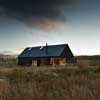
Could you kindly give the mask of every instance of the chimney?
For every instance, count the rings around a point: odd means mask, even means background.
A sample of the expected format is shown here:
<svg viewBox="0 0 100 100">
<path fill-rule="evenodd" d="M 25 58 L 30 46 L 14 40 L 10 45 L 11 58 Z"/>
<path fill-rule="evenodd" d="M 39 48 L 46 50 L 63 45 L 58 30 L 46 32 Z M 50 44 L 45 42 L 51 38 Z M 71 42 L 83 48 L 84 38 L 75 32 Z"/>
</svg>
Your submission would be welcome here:
<svg viewBox="0 0 100 100">
<path fill-rule="evenodd" d="M 48 44 L 46 42 L 45 54 L 48 55 Z"/>
</svg>

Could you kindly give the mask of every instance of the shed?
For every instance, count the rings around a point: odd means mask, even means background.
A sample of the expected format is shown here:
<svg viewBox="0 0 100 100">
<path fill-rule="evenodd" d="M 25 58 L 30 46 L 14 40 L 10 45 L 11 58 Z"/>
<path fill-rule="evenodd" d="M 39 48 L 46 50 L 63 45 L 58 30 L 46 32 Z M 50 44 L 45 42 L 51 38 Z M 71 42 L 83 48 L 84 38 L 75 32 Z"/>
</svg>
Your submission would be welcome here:
<svg viewBox="0 0 100 100">
<path fill-rule="evenodd" d="M 71 50 L 68 45 L 68 44 L 53 45 L 49 45 L 45 44 L 47 45 L 45 46 L 29 47 L 24 50 L 18 57 L 18 64 L 21 65 L 33 66 L 48 65 L 66 65 L 66 63 L 75 63 L 75 58 Z"/>
</svg>

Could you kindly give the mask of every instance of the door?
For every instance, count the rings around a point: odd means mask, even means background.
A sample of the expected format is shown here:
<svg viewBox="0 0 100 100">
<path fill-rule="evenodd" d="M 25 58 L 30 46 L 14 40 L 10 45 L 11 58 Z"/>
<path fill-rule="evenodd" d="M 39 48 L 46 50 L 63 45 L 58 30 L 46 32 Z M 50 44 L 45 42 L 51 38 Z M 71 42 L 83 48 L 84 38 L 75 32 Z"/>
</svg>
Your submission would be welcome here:
<svg viewBox="0 0 100 100">
<path fill-rule="evenodd" d="M 40 66 L 40 60 L 37 60 L 37 66 Z"/>
</svg>

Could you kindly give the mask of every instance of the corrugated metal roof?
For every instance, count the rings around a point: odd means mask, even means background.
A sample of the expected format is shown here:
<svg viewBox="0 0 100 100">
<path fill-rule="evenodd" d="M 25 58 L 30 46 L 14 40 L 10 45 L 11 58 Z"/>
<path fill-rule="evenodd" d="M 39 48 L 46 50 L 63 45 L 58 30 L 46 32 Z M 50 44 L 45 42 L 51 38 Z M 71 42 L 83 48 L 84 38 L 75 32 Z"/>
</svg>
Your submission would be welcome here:
<svg viewBox="0 0 100 100">
<path fill-rule="evenodd" d="M 35 58 L 40 57 L 59 57 L 63 51 L 64 49 L 67 45 L 68 44 L 62 44 L 60 45 L 51 45 L 45 46 L 33 47 L 27 48 L 18 56 L 21 57 L 31 57 Z"/>
</svg>

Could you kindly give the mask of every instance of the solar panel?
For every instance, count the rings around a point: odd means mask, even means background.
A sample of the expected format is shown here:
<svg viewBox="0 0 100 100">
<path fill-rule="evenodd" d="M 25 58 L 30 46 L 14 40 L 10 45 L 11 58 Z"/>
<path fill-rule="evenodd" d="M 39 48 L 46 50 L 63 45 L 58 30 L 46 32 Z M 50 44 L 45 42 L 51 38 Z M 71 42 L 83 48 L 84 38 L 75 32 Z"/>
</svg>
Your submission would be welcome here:
<svg viewBox="0 0 100 100">
<path fill-rule="evenodd" d="M 27 50 L 31 50 L 33 48 L 31 47 Z"/>
<path fill-rule="evenodd" d="M 43 48 L 43 46 L 41 46 L 40 49 L 41 51 Z"/>
</svg>

